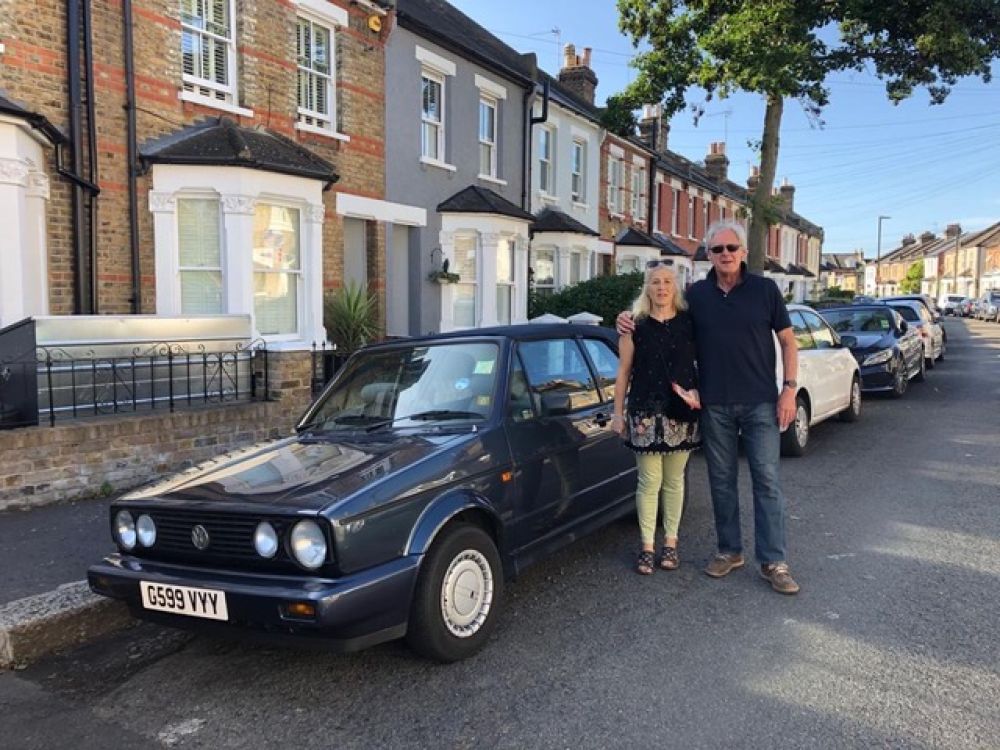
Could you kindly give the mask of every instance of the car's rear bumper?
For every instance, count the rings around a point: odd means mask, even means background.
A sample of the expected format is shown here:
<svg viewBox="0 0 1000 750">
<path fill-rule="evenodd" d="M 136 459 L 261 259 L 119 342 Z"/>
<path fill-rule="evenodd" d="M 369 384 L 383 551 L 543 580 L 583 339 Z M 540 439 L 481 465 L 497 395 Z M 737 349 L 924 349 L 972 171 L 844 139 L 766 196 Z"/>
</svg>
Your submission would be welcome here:
<svg viewBox="0 0 1000 750">
<path fill-rule="evenodd" d="M 237 629 L 259 634 L 323 640 L 326 645 L 339 650 L 353 651 L 404 635 L 415 582 L 421 556 L 406 556 L 358 573 L 336 579 L 300 576 L 248 574 L 149 561 L 123 554 L 113 554 L 88 569 L 88 583 L 95 593 L 127 602 L 134 616 L 182 628 L 202 630 Z M 140 581 L 225 591 L 228 620 L 224 622 L 145 609 L 140 594 Z M 307 619 L 289 617 L 285 608 L 292 602 L 311 603 L 315 608 L 315 617 Z"/>
</svg>

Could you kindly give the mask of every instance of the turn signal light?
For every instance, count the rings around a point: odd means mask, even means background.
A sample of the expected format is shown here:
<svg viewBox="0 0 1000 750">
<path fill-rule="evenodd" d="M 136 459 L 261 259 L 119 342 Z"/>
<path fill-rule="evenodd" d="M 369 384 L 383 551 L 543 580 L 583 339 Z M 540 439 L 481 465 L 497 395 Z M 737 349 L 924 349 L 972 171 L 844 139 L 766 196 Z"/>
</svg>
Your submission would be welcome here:
<svg viewBox="0 0 1000 750">
<path fill-rule="evenodd" d="M 314 619 L 316 615 L 316 609 L 314 604 L 307 602 L 290 602 L 285 605 L 286 616 L 300 619 Z"/>
</svg>

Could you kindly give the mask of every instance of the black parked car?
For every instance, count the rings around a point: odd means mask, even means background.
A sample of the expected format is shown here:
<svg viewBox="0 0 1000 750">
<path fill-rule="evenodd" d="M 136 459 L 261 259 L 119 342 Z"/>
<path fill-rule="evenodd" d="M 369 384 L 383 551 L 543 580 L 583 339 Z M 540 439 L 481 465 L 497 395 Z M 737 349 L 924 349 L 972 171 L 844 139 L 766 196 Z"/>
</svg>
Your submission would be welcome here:
<svg viewBox="0 0 1000 750">
<path fill-rule="evenodd" d="M 841 342 L 850 348 L 859 364 L 863 391 L 889 391 L 893 397 L 900 397 L 906 392 L 910 378 L 920 381 L 925 378 L 925 364 L 922 341 L 915 328 L 909 326 L 897 311 L 884 304 L 853 305 L 822 310 L 821 314 L 841 337 Z"/>
<path fill-rule="evenodd" d="M 533 562 L 632 510 L 636 462 L 610 426 L 617 361 L 615 334 L 608 329 L 575 325 L 524 325 L 442 335 L 371 347 L 354 355 L 301 420 L 295 436 L 221 458 L 119 499 L 110 509 L 111 529 L 118 551 L 89 569 L 88 580 L 94 592 L 126 601 L 136 616 L 179 626 L 235 626 L 251 631 L 329 639 L 334 648 L 353 650 L 403 636 L 419 653 L 444 662 L 468 657 L 483 645 L 497 620 L 506 580 Z"/>
</svg>

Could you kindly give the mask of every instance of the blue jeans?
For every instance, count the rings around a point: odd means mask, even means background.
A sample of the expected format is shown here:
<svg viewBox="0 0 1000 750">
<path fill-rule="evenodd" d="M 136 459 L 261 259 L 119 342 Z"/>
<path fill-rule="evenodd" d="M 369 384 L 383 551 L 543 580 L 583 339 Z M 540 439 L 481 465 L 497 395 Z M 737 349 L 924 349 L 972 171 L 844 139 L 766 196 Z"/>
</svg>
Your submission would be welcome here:
<svg viewBox="0 0 1000 750">
<path fill-rule="evenodd" d="M 742 546 L 738 486 L 738 438 L 742 435 L 752 479 L 755 529 L 755 555 L 760 564 L 785 561 L 786 544 L 785 531 L 785 503 L 779 487 L 780 436 L 777 422 L 776 404 L 768 402 L 755 404 L 707 405 L 703 408 L 701 417 L 702 437 L 712 497 L 719 552 L 731 554 L 742 553 Z"/>
</svg>

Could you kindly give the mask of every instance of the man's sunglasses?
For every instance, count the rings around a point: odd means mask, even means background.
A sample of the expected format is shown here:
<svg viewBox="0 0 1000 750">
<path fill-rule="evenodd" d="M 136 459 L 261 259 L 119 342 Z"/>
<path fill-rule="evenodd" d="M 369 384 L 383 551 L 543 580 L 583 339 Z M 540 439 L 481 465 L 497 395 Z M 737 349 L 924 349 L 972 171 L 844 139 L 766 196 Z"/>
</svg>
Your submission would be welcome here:
<svg viewBox="0 0 1000 750">
<path fill-rule="evenodd" d="M 725 245 L 717 245 L 710 247 L 710 252 L 714 254 L 721 254 L 724 250 L 734 254 L 738 252 L 742 247 L 738 244 L 727 244 Z"/>
<path fill-rule="evenodd" d="M 660 266 L 665 266 L 669 267 L 673 265 L 673 261 L 666 259 L 657 259 L 653 260 L 648 260 L 646 263 L 646 268 L 651 269 L 656 268 Z"/>
</svg>

